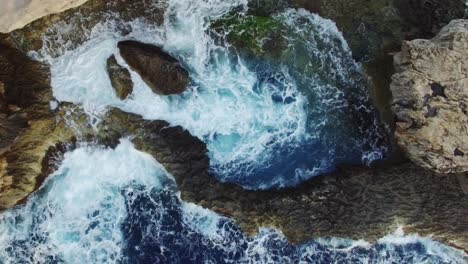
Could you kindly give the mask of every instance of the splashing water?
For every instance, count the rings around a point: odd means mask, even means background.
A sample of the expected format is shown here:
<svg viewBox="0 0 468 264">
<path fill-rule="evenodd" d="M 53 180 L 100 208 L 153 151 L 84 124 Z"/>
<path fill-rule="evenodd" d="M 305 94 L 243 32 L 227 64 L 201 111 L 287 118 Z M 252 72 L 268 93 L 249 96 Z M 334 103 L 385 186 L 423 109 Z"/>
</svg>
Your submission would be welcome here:
<svg viewBox="0 0 468 264">
<path fill-rule="evenodd" d="M 173 179 L 158 162 L 148 155 L 137 151 L 128 140 L 124 140 L 114 149 L 105 149 L 89 146 L 85 146 L 68 153 L 58 171 L 26 203 L 0 215 L 0 263 L 7 263 L 293 263 L 463 263 L 468 257 L 461 252 L 428 239 L 396 233 L 382 238 L 375 246 L 365 242 L 342 239 L 320 239 L 297 246 L 291 245 L 280 232 L 272 229 L 261 229 L 258 235 L 252 238 L 247 237 L 233 221 L 195 205 L 182 202 L 175 188 Z"/>
<path fill-rule="evenodd" d="M 333 170 L 337 165 L 367 163 L 384 156 L 386 148 L 382 143 L 383 133 L 379 127 L 377 118 L 369 105 L 362 73 L 359 66 L 352 59 L 348 46 L 333 22 L 301 10 L 288 10 L 275 16 L 288 30 L 288 48 L 282 56 L 290 59 L 276 64 L 268 61 L 252 60 L 243 55 L 239 56 L 224 40 L 220 42 L 209 33 L 211 22 L 229 14 L 234 9 L 241 13 L 247 10 L 247 0 L 230 1 L 210 0 L 199 1 L 181 0 L 171 0 L 167 2 L 164 24 L 160 26 L 150 24 L 139 19 L 126 23 L 126 27 L 132 29 L 129 35 L 122 36 L 117 25 L 122 22 L 115 18 L 101 23 L 89 32 L 89 41 L 72 50 L 58 52 L 61 56 L 54 58 L 47 55 L 58 53 L 47 44 L 39 54 L 51 64 L 54 96 L 59 100 L 81 104 L 97 123 L 107 106 L 119 107 L 125 111 L 139 114 L 148 119 L 163 119 L 174 125 L 181 125 L 207 144 L 213 171 L 220 180 L 237 183 L 246 188 L 261 189 L 295 185 L 314 176 Z M 120 56 L 116 47 L 117 42 L 126 39 L 133 39 L 161 46 L 179 59 L 190 72 L 191 84 L 187 91 L 180 95 L 162 97 L 152 93 L 137 73 L 131 72 L 135 90 L 128 100 L 120 101 L 115 94 L 106 71 L 106 59 L 114 53 L 121 65 L 128 67 Z M 49 43 L 51 39 L 61 39 L 55 36 L 44 37 L 44 43 Z"/>
</svg>

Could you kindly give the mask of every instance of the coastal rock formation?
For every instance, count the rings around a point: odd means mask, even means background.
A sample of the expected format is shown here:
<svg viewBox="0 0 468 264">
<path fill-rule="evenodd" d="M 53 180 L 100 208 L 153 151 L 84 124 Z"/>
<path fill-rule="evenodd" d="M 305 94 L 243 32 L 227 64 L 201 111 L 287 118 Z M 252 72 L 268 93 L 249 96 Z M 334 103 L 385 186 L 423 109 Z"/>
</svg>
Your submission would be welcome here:
<svg viewBox="0 0 468 264">
<path fill-rule="evenodd" d="M 61 1 L 53 0 L 2 0 L 0 12 L 0 32 L 8 32 L 22 27 L 29 23 L 46 15 L 63 11 L 80 5 L 89 0 L 59 0 Z"/>
<path fill-rule="evenodd" d="M 432 40 L 416 40 L 403 43 L 402 52 L 396 54 L 394 59 L 395 63 L 396 73 L 393 77 L 391 87 L 394 99 L 393 110 L 397 118 L 397 127 L 395 133 L 399 146 L 404 150 L 412 161 L 421 166 L 443 173 L 463 172 L 468 170 L 468 151 L 468 63 L 468 20 L 454 20 L 447 26 Z"/>
<path fill-rule="evenodd" d="M 113 87 L 118 97 L 123 100 L 127 98 L 131 94 L 133 90 L 133 82 L 131 78 L 130 72 L 125 68 L 118 64 L 116 59 L 114 55 L 113 55 L 107 59 L 107 70 Z"/>
<path fill-rule="evenodd" d="M 124 41 L 117 43 L 122 57 L 134 71 L 138 73 L 149 87 L 157 94 L 166 95 L 177 94 L 183 92 L 187 87 L 189 80 L 188 72 L 182 67 L 178 61 L 160 48 L 156 46 L 135 41 Z"/>
<path fill-rule="evenodd" d="M 163 21 L 164 5 L 154 5 L 154 0 L 137 0 L 133 1 L 121 0 L 111 0 L 107 1 L 97 0 L 88 0 L 83 4 L 60 13 L 54 14 L 48 11 L 47 15 L 21 28 L 5 34 L 0 33 L 0 40 L 22 51 L 37 51 L 42 48 L 47 49 L 49 55 L 56 57 L 68 50 L 75 48 L 87 40 L 92 35 L 92 31 L 95 26 L 100 23 L 115 27 L 119 31 L 121 35 L 126 35 L 134 30 L 124 23 L 139 18 L 143 19 L 150 24 L 160 25 Z M 49 41 L 45 43 L 41 40 L 43 36 L 49 37 Z M 152 9 L 147 7 L 152 5 Z"/>
<path fill-rule="evenodd" d="M 65 139 L 70 140 L 71 136 L 63 121 L 56 120 L 54 114 L 50 108 L 50 102 L 52 98 L 52 93 L 50 85 L 49 70 L 46 66 L 29 58 L 17 50 L 0 43 L 0 83 L 2 88 L 0 100 L 0 149 L 0 210 L 9 208 L 22 200 L 33 191 L 38 188 L 43 181 L 50 173 L 48 161 L 54 157 L 47 154 L 50 148 L 59 148 L 58 142 Z"/>
</svg>

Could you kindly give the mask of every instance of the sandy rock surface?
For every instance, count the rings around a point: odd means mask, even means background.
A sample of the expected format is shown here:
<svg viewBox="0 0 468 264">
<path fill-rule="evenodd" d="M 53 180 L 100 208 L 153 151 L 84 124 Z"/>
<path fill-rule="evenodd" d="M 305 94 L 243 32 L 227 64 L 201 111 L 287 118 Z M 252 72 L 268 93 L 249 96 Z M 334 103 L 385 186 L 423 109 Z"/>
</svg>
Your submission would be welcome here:
<svg viewBox="0 0 468 264">
<path fill-rule="evenodd" d="M 399 145 L 414 163 L 441 173 L 455 173 L 468 171 L 468 49 L 468 20 L 454 20 L 448 25 L 432 40 L 415 40 L 404 43 L 401 52 L 395 55 L 394 59 L 396 72 L 392 79 L 391 89 L 394 97 L 393 110 L 397 119 L 397 127 L 395 133 Z"/>
<path fill-rule="evenodd" d="M 31 22 L 46 15 L 61 12 L 70 8 L 76 7 L 84 3 L 89 0 L 0 0 L 0 32 L 6 33 L 22 27 Z"/>
</svg>

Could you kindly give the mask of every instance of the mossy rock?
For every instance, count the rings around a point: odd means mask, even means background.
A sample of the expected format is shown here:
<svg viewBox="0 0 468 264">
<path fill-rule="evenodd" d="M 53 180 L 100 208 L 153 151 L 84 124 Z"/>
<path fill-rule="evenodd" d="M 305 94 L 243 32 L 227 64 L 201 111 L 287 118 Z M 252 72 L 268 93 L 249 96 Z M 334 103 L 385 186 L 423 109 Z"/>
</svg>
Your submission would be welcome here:
<svg viewBox="0 0 468 264">
<path fill-rule="evenodd" d="M 265 57 L 263 56 L 278 56 L 286 46 L 286 42 L 282 37 L 286 29 L 282 22 L 276 18 L 269 16 L 258 16 L 233 14 L 212 23 L 211 28 L 213 30 L 219 34 L 226 36 L 227 41 L 242 52 L 246 52 L 250 55 Z"/>
</svg>

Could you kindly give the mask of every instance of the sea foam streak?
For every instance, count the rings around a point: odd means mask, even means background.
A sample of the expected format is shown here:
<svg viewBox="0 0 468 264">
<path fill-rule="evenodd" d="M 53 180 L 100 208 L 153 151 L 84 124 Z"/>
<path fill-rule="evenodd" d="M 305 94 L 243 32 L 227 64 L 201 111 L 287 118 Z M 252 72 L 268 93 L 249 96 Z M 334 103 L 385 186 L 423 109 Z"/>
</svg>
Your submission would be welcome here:
<svg viewBox="0 0 468 264">
<path fill-rule="evenodd" d="M 209 1 L 169 0 L 164 24 L 160 26 L 151 25 L 139 19 L 126 23 L 126 27 L 132 29 L 129 35 L 122 36 L 117 29 L 122 22 L 115 18 L 101 23 L 91 30 L 89 40 L 75 49 L 60 52 L 61 56 L 52 59 L 48 54 L 57 53 L 46 45 L 40 53 L 51 65 L 54 96 L 59 100 L 82 104 L 86 111 L 98 121 L 108 105 L 141 115 L 147 119 L 163 119 L 174 125 L 180 125 L 207 143 L 213 171 L 221 181 L 234 182 L 251 189 L 278 187 L 295 185 L 314 176 L 334 169 L 338 163 L 367 163 L 382 157 L 386 149 L 373 141 L 382 137 L 381 133 L 373 123 L 377 123 L 376 117 L 360 103 L 367 101 L 365 87 L 357 81 L 349 81 L 359 74 L 359 66 L 353 61 L 346 43 L 333 22 L 301 10 L 290 9 L 276 16 L 294 35 L 290 38 L 291 54 L 297 56 L 296 50 L 307 50 L 306 54 L 299 54 L 308 60 L 309 65 L 301 65 L 296 62 L 286 61 L 279 65 L 266 62 L 260 62 L 237 56 L 224 41 L 216 41 L 209 33 L 210 22 L 228 14 L 234 9 L 246 11 L 246 1 Z M 135 90 L 128 100 L 121 101 L 115 96 L 107 74 L 105 62 L 110 55 L 115 54 L 119 63 L 127 67 L 116 47 L 117 42 L 126 39 L 133 39 L 161 46 L 178 58 L 190 72 L 191 84 L 187 91 L 180 95 L 163 97 L 153 94 L 136 72 L 131 72 Z M 307 67 L 318 71 L 299 72 L 296 67 Z M 53 36 L 44 38 L 44 43 L 48 43 Z M 322 49 L 328 45 L 337 45 L 330 48 Z M 368 127 L 365 122 L 373 124 Z"/>
</svg>

